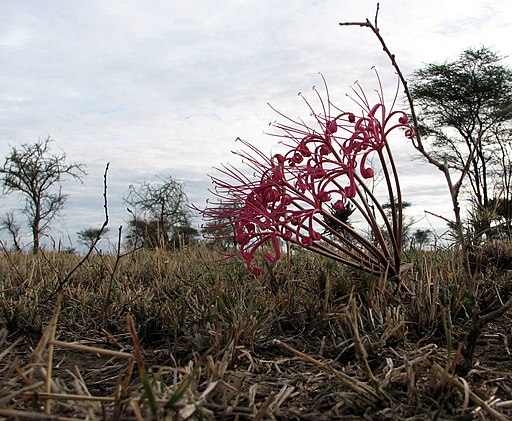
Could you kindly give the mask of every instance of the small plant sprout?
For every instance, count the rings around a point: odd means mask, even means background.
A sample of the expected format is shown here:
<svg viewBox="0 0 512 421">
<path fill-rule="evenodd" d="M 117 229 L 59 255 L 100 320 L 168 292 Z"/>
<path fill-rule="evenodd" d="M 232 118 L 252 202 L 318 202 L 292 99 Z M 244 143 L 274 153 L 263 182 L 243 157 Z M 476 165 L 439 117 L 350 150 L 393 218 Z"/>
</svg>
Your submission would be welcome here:
<svg viewBox="0 0 512 421">
<path fill-rule="evenodd" d="M 317 88 L 313 88 L 320 105 L 320 111 L 316 111 L 310 102 L 300 93 L 310 111 L 310 123 L 300 119 L 292 119 L 274 109 L 284 121 L 273 123 L 282 151 L 269 156 L 247 141 L 237 138 L 246 148 L 235 152 L 250 170 L 251 175 L 231 165 L 224 165 L 217 169 L 220 174 L 212 177 L 214 198 L 201 213 L 211 228 L 215 227 L 219 236 L 235 238 L 238 246 L 235 252 L 220 251 L 226 258 L 239 254 L 253 274 L 260 275 L 263 271 L 254 261 L 259 249 L 267 261 L 272 264 L 280 258 L 283 240 L 375 275 L 386 273 L 393 278 L 399 278 L 402 253 L 402 200 L 397 172 L 388 142 L 391 136 L 396 133 L 411 139 L 414 135 L 405 112 L 393 110 L 396 98 L 389 110 L 385 107 L 382 86 L 378 92 L 378 102 L 371 104 L 361 86 L 355 85 L 353 100 L 359 112 L 343 111 L 331 102 L 327 85 L 322 77 L 325 89 L 324 97 Z M 337 218 L 348 206 L 355 208 L 357 216 L 367 223 L 371 235 L 352 227 L 347 221 Z M 376 195 L 368 182 L 376 174 L 377 168 L 383 175 L 384 192 Z M 391 203 L 390 219 L 380 203 Z"/>
</svg>

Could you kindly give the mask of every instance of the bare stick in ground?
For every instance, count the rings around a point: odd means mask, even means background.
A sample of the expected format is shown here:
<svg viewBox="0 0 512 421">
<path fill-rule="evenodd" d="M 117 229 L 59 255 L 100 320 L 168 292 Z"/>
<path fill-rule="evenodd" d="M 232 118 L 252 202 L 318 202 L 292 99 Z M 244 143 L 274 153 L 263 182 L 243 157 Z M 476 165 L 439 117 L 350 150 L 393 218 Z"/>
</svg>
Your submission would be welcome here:
<svg viewBox="0 0 512 421">
<path fill-rule="evenodd" d="M 407 99 L 416 135 L 413 139 L 413 145 L 429 163 L 438 168 L 445 177 L 452 202 L 455 219 L 455 227 L 462 254 L 462 261 L 464 272 L 464 280 L 472 302 L 472 323 L 468 334 L 466 335 L 463 352 L 462 372 L 468 372 L 472 367 L 477 340 L 486 324 L 494 320 L 512 308 L 512 296 L 499 308 L 481 316 L 476 285 L 476 277 L 471 268 L 470 259 L 470 248 L 463 233 L 463 225 L 459 200 L 459 195 L 463 182 L 469 171 L 476 151 L 476 147 L 472 148 L 463 167 L 460 172 L 458 179 L 454 184 L 448 163 L 439 161 L 427 151 L 421 137 L 418 119 L 412 95 L 404 75 L 396 60 L 395 55 L 391 52 L 381 34 L 378 25 L 379 2 L 378 4 L 373 24 L 368 18 L 363 22 L 341 22 L 339 26 L 356 26 L 369 28 L 378 39 L 384 51 L 389 58 L 403 86 L 405 95 Z"/>
<path fill-rule="evenodd" d="M 107 175 L 109 167 L 109 163 L 107 163 L 104 174 L 103 194 L 104 200 L 104 212 L 105 218 L 96 238 L 92 243 L 88 250 L 86 254 L 80 261 L 63 279 L 59 280 L 58 284 L 56 288 L 46 299 L 42 301 L 42 305 L 48 302 L 60 292 L 61 292 L 63 288 L 71 279 L 74 274 L 88 259 L 92 253 L 95 248 L 108 224 L 109 220 L 108 212 L 107 191 Z"/>
</svg>

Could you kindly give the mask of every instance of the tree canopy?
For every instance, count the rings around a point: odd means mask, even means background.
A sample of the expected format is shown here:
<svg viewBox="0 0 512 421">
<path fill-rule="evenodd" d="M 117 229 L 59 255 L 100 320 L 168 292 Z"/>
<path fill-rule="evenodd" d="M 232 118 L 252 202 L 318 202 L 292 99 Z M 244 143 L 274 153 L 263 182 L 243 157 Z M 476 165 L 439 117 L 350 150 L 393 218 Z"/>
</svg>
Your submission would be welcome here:
<svg viewBox="0 0 512 421">
<path fill-rule="evenodd" d="M 105 227 L 106 228 L 99 228 L 89 227 L 77 232 L 77 235 L 80 243 L 86 247 L 91 248 L 95 243 L 96 239 L 105 237 L 109 233 L 109 228 Z"/>
<path fill-rule="evenodd" d="M 44 140 L 39 140 L 33 144 L 24 144 L 19 147 L 13 146 L 0 170 L 4 193 L 17 193 L 25 198 L 25 205 L 22 211 L 27 217 L 32 232 L 33 242 L 33 251 L 37 252 L 40 247 L 40 237 L 49 226 L 52 221 L 64 206 L 67 197 L 62 191 L 62 182 L 69 177 L 76 180 L 81 180 L 81 176 L 85 175 L 84 164 L 78 163 L 66 164 L 66 153 L 57 154 L 51 153 L 51 138 L 49 137 Z"/>
<path fill-rule="evenodd" d="M 179 246 L 180 242 L 188 242 L 197 234 L 197 230 L 191 227 L 190 218 L 190 212 L 187 206 L 187 197 L 184 190 L 183 184 L 175 180 L 170 176 L 158 178 L 158 182 L 144 182 L 138 185 L 130 185 L 128 194 L 125 200 L 133 217 L 129 222 L 129 231 L 128 240 L 132 245 L 152 248 L 161 247 L 165 248 Z"/>
<path fill-rule="evenodd" d="M 488 209 L 492 200 L 499 196 L 507 200 L 510 198 L 511 148 L 512 94 L 512 70 L 502 64 L 502 57 L 488 48 L 483 47 L 478 49 L 466 49 L 456 61 L 429 64 L 414 73 L 410 91 L 418 108 L 421 134 L 432 140 L 430 155 L 440 162 L 445 162 L 452 170 L 459 171 L 476 209 Z"/>
</svg>

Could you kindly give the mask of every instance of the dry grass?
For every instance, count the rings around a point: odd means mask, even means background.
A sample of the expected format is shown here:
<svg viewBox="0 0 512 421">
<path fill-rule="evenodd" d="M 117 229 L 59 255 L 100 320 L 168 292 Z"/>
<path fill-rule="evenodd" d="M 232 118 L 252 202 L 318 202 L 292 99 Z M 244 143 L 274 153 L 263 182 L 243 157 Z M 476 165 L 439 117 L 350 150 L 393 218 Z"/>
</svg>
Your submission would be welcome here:
<svg viewBox="0 0 512 421">
<path fill-rule="evenodd" d="M 512 368 L 510 318 L 506 315 L 488 325 L 479 341 L 475 366 L 464 378 L 456 374 L 461 345 L 470 321 L 457 255 L 449 251 L 417 252 L 409 256 L 409 269 L 400 293 L 394 294 L 396 286 L 379 279 L 360 274 L 315 255 L 296 251 L 258 279 L 251 276 L 239 261 L 216 262 L 207 247 L 191 246 L 175 253 L 140 251 L 122 257 L 93 255 L 69 278 L 65 278 L 79 262 L 79 257 L 60 253 L 33 255 L 4 253 L 0 260 L 0 361 L 0 419 L 112 420 L 178 419 L 301 419 L 308 420 L 355 419 L 411 420 L 450 419 L 509 419 L 512 415 Z M 510 273 L 500 267 L 481 278 L 482 305 L 492 308 L 507 298 L 511 288 Z"/>
</svg>

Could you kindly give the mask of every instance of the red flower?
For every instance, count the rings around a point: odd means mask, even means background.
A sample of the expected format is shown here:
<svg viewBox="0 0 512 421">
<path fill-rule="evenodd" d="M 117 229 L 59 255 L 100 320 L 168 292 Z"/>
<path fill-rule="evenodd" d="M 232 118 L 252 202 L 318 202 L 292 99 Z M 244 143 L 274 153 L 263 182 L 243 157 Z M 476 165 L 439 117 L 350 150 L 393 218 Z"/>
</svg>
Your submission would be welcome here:
<svg viewBox="0 0 512 421">
<path fill-rule="evenodd" d="M 319 95 L 323 113 L 316 113 L 306 100 L 310 110 L 319 127 L 315 129 L 302 121 L 293 120 L 280 113 L 287 120 L 287 124 L 277 123 L 273 125 L 281 132 L 273 135 L 283 138 L 282 143 L 288 150 L 270 158 L 248 142 L 241 140 L 247 150 L 234 153 L 240 156 L 253 172 L 253 177 L 249 178 L 245 173 L 231 166 L 222 166 L 219 171 L 230 180 L 212 177 L 215 188 L 214 194 L 220 199 L 201 211 L 205 220 L 222 221 L 218 226 L 229 227 L 239 246 L 236 252 L 224 254 L 228 256 L 239 254 L 254 275 L 262 274 L 260 268 L 252 264 L 258 249 L 265 248 L 264 257 L 269 263 L 275 263 L 281 256 L 280 238 L 306 248 L 314 247 L 316 251 L 327 249 L 317 243 L 328 238 L 321 232 L 323 217 L 331 215 L 330 210 L 342 210 L 348 200 L 356 200 L 360 192 L 362 180 L 373 177 L 375 172 L 368 164 L 370 155 L 375 153 L 383 160 L 382 150 L 386 147 L 389 134 L 396 129 L 403 128 L 407 137 L 414 136 L 404 112 L 395 111 L 387 115 L 385 106 L 380 102 L 370 108 L 364 95 L 359 96 L 365 112 L 359 116 L 351 112 L 342 112 L 331 104 L 327 90 L 327 98 L 324 102 Z M 372 261 L 379 260 L 380 256 L 369 243 L 361 239 L 360 243 L 377 256 Z M 341 241 L 349 251 L 351 247 Z M 331 109 L 338 112 L 331 116 Z"/>
</svg>

